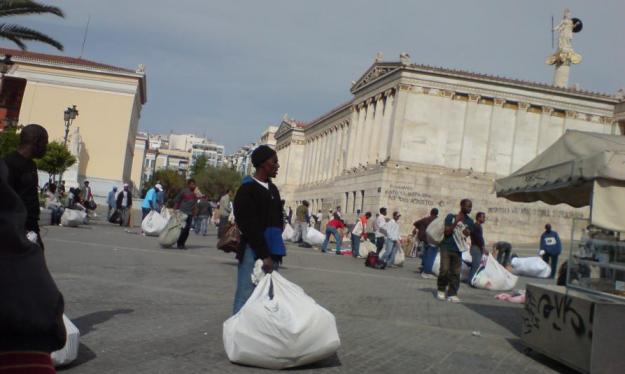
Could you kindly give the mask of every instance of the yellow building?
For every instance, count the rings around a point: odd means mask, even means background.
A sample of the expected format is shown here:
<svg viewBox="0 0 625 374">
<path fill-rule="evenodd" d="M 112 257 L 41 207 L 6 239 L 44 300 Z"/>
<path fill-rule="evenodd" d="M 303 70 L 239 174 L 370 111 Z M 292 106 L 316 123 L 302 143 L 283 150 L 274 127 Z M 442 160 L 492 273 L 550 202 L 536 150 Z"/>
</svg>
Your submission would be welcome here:
<svg viewBox="0 0 625 374">
<path fill-rule="evenodd" d="M 0 48 L 0 56 L 11 55 L 14 64 L 4 80 L 8 87 L 18 87 L 11 92 L 3 92 L 2 95 L 13 95 L 8 101 L 15 104 L 5 112 L 5 117 L 12 116 L 22 125 L 37 123 L 45 127 L 49 133 L 50 140 L 63 140 L 65 133 L 64 110 L 75 104 L 80 114 L 73 122 L 69 134 L 75 134 L 75 128 L 79 128 L 80 139 L 79 150 L 78 183 L 89 179 L 94 194 L 103 196 L 114 186 L 132 182 L 132 173 L 135 142 L 142 107 L 147 102 L 146 76 L 142 65 L 136 71 L 76 58 Z"/>
</svg>

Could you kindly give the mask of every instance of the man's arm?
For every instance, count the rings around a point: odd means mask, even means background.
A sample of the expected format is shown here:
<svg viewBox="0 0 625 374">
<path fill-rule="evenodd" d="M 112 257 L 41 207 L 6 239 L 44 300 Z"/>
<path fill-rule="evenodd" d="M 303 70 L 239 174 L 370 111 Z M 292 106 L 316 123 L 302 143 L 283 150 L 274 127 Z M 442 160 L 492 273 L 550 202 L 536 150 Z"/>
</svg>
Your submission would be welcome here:
<svg viewBox="0 0 625 374">
<path fill-rule="evenodd" d="M 462 221 L 462 216 L 463 215 L 459 214 L 454 217 L 447 216 L 445 220 L 445 224 L 444 235 L 448 236 L 452 235 L 454 230 L 458 224 L 458 223 Z M 450 223 L 450 219 L 451 217 L 451 221 Z"/>
</svg>

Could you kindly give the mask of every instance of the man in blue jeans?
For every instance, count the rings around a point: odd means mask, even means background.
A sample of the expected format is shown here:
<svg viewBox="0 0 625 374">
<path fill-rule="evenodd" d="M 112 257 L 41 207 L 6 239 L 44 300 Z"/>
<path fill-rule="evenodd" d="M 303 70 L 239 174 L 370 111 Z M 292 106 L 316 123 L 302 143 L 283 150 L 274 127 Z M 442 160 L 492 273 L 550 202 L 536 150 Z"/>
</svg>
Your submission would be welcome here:
<svg viewBox="0 0 625 374">
<path fill-rule="evenodd" d="M 540 253 L 543 259 L 546 263 L 551 265 L 551 273 L 550 278 L 553 279 L 557 271 L 558 258 L 562 250 L 561 241 L 557 232 L 553 231 L 550 224 L 545 224 L 545 232 L 541 235 L 540 244 Z"/>
<path fill-rule="evenodd" d="M 334 213 L 333 219 L 328 222 L 326 226 L 326 234 L 325 239 L 320 250 L 324 253 L 328 252 L 327 249 L 329 242 L 330 237 L 334 236 L 336 243 L 336 254 L 340 256 L 342 238 L 338 230 L 346 228 L 338 213 Z"/>
<path fill-rule="evenodd" d="M 233 308 L 233 314 L 238 313 L 254 291 L 255 286 L 252 282 L 251 277 L 256 260 L 261 259 L 263 263 L 263 270 L 266 274 L 278 269 L 286 250 L 281 236 L 284 225 L 284 219 L 280 194 L 276 186 L 270 180 L 276 177 L 279 167 L 276 151 L 265 145 L 261 145 L 253 151 L 251 157 L 252 163 L 256 170 L 253 176 L 246 176 L 236 194 L 233 205 L 236 224 L 241 233 L 241 243 L 237 252 L 238 266 L 237 284 Z"/>
</svg>

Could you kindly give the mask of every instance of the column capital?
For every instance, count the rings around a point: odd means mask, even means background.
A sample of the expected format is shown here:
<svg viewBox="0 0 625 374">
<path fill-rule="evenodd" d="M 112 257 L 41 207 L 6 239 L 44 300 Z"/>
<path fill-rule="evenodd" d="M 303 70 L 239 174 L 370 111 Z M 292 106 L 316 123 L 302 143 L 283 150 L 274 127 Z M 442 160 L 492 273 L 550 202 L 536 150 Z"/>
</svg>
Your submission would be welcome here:
<svg viewBox="0 0 625 374">
<path fill-rule="evenodd" d="M 402 83 L 398 85 L 399 91 L 410 91 L 412 89 L 412 85 Z"/>
<path fill-rule="evenodd" d="M 384 95 L 382 94 L 384 93 L 380 93 L 375 96 L 375 100 L 376 102 L 381 100 Z"/>
<path fill-rule="evenodd" d="M 469 94 L 468 96 L 468 100 L 471 102 L 476 103 L 480 100 L 481 96 L 482 95 L 474 94 Z"/>
<path fill-rule="evenodd" d="M 552 107 L 547 106 L 543 106 L 542 109 L 542 113 L 544 114 L 551 115 L 551 114 L 554 110 L 554 108 Z"/>
<path fill-rule="evenodd" d="M 503 107 L 503 106 L 506 102 L 506 100 L 501 98 L 494 98 L 494 103 L 496 106 Z"/>
<path fill-rule="evenodd" d="M 577 114 L 577 112 L 572 110 L 566 110 L 565 113 L 566 118 L 575 118 Z"/>
<path fill-rule="evenodd" d="M 525 102 L 518 102 L 518 109 L 520 110 L 527 111 L 529 109 L 530 105 L 529 103 Z"/>
</svg>

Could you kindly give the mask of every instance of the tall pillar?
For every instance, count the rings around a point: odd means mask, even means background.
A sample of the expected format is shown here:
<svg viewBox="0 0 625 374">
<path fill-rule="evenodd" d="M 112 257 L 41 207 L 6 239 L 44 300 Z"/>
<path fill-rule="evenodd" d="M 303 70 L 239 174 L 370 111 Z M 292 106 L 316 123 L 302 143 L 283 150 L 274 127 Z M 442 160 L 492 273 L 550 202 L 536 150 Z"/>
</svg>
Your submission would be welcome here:
<svg viewBox="0 0 625 374">
<path fill-rule="evenodd" d="M 312 182 L 315 183 L 318 181 L 318 173 L 320 160 L 321 148 L 321 137 L 319 134 L 316 138 L 316 146 L 315 155 L 313 163 L 312 178 Z"/>
<path fill-rule="evenodd" d="M 329 133 L 327 130 L 323 135 L 323 146 L 321 156 L 320 166 L 319 173 L 319 178 L 320 182 L 325 180 L 325 176 L 328 165 L 327 166 L 328 161 L 329 139 Z"/>
<path fill-rule="evenodd" d="M 311 147 L 310 161 L 308 169 L 308 173 L 307 184 L 309 184 L 313 182 L 314 174 L 314 170 L 317 151 L 317 140 L 314 136 L 311 140 Z"/>
<path fill-rule="evenodd" d="M 396 101 L 391 120 L 391 128 L 388 143 L 388 147 L 390 158 L 393 160 L 399 160 L 400 156 L 402 135 L 403 131 L 406 106 L 408 97 L 411 87 L 410 85 L 400 84 L 396 92 Z"/>
<path fill-rule="evenodd" d="M 352 120 L 349 131 L 348 151 L 348 155 L 346 165 L 346 169 L 350 169 L 355 166 L 356 146 L 356 142 L 358 130 L 362 115 L 363 115 L 362 104 L 357 105 L 359 106 L 352 106 Z"/>
<path fill-rule="evenodd" d="M 381 134 L 379 140 L 379 157 L 380 163 L 384 161 L 390 156 L 389 151 L 389 141 L 391 130 L 391 119 L 394 108 L 394 101 L 395 95 L 392 89 L 385 93 L 386 95 L 386 99 L 384 107 L 383 117 L 381 126 Z"/>
<path fill-rule="evenodd" d="M 302 168 L 302 184 L 305 184 L 308 176 L 308 174 L 307 170 L 310 163 L 310 158 L 309 160 L 311 149 L 309 140 L 305 140 L 304 145 L 305 148 L 304 153 L 304 160 Z"/>
<path fill-rule="evenodd" d="M 373 115 L 374 107 L 372 98 L 369 98 L 366 103 L 365 119 L 363 123 L 362 129 L 359 133 L 358 138 L 358 150 L 357 165 L 364 165 L 367 163 L 367 159 L 369 151 L 369 137 L 371 137 L 371 130 L 373 122 Z"/>
<path fill-rule="evenodd" d="M 382 120 L 384 109 L 384 97 L 382 94 L 378 94 L 375 98 L 374 105 L 374 115 L 373 115 L 371 132 L 369 144 L 369 156 L 367 159 L 369 164 L 374 164 L 381 159 L 379 159 L 379 148 L 381 132 L 381 128 Z"/>
<path fill-rule="evenodd" d="M 344 125 L 342 122 L 337 128 L 336 137 L 337 137 L 335 150 L 335 156 L 333 160 L 333 166 L 331 176 L 331 178 L 337 177 L 339 168 L 342 162 L 343 146 L 343 141 Z"/>
<path fill-rule="evenodd" d="M 527 111 L 529 108 L 529 104 L 524 102 L 519 102 L 518 107 L 516 113 L 515 123 L 513 135 L 513 140 L 511 158 L 509 173 L 514 172 L 517 168 L 516 163 L 519 157 L 519 156 L 515 154 L 517 150 L 518 134 L 520 129 L 522 130 L 525 125 L 527 121 Z"/>
<path fill-rule="evenodd" d="M 543 132 L 546 127 L 548 130 L 549 123 L 551 120 L 551 115 L 554 109 L 552 107 L 542 106 L 541 114 L 538 131 L 538 139 L 536 144 L 536 148 L 535 155 L 537 155 L 549 146 L 550 141 L 552 140 L 547 137 L 545 137 Z"/>
</svg>

